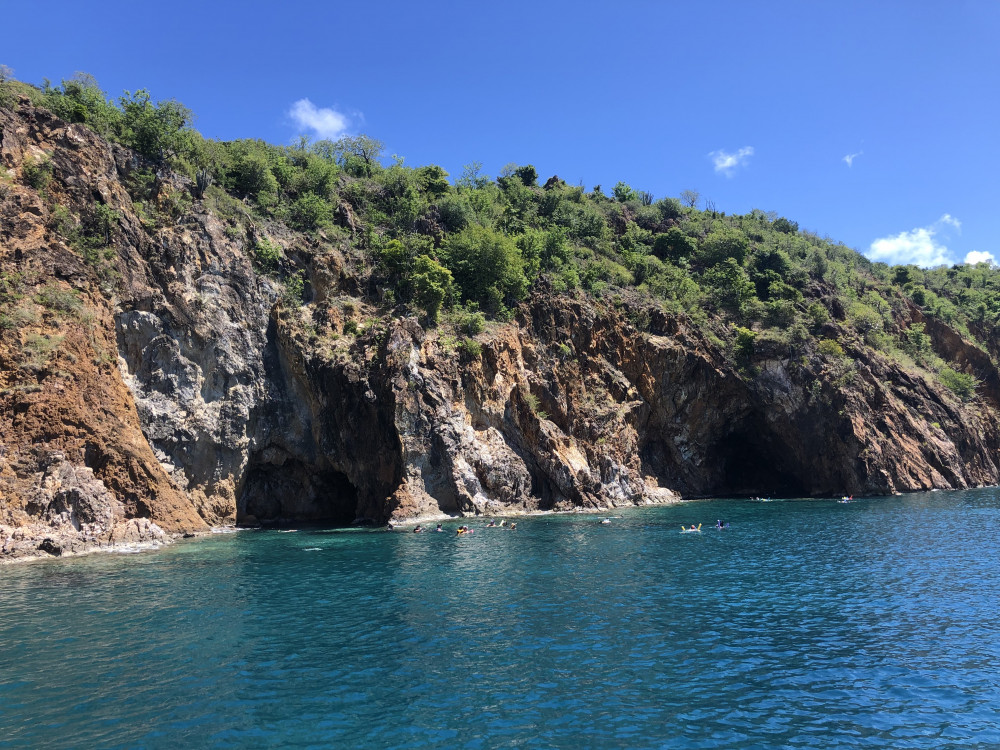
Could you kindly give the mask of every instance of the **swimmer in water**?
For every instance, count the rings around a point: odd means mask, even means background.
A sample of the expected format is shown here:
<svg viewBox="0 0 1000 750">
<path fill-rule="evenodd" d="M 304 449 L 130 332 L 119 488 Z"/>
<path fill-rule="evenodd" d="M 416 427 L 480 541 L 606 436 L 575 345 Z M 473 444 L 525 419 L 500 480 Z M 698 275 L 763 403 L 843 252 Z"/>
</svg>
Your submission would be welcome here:
<svg viewBox="0 0 1000 750">
<path fill-rule="evenodd" d="M 436 528 L 436 532 L 443 532 L 442 524 L 440 523 L 438 523 Z"/>
</svg>

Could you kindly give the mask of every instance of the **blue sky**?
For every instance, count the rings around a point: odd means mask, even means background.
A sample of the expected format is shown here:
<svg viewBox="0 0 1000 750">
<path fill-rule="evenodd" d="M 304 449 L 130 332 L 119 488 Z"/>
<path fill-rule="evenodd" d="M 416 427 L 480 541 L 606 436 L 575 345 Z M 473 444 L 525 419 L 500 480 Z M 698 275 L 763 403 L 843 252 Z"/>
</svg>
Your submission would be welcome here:
<svg viewBox="0 0 1000 750">
<path fill-rule="evenodd" d="M 463 165 L 477 160 L 494 177 L 507 162 L 533 163 L 541 175 L 608 189 L 620 180 L 660 197 L 693 188 L 723 212 L 776 211 L 809 229 L 889 262 L 963 262 L 972 251 L 1000 257 L 1000 143 L 1000 4 L 992 0 L 788 2 L 503 2 L 244 2 L 86 3 L 50 0 L 43 11 L 28 3 L 3 2 L 5 33 L 0 58 L 23 81 L 69 78 L 77 70 L 91 73 L 110 95 L 145 87 L 157 98 L 177 98 L 198 115 L 196 126 L 207 136 L 222 139 L 256 137 L 285 144 L 299 134 L 369 133 L 412 166 L 436 162 L 457 178 Z"/>
</svg>

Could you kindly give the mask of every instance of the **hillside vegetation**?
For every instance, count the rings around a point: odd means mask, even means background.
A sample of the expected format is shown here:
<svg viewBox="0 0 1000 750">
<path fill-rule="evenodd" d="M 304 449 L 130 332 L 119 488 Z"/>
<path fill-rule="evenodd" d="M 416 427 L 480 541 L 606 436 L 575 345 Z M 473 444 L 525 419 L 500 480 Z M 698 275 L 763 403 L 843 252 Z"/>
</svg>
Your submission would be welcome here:
<svg viewBox="0 0 1000 750">
<path fill-rule="evenodd" d="M 987 264 L 927 270 L 874 263 L 848 247 L 799 229 L 797 222 L 758 209 L 744 215 L 697 209 L 698 194 L 659 198 L 619 181 L 609 190 L 570 185 L 555 176 L 541 182 L 534 166 L 509 164 L 494 181 L 472 163 L 455 180 L 438 165 L 411 167 L 395 156 L 386 167 L 382 143 L 366 135 L 280 146 L 257 140 L 213 141 L 193 130 L 191 112 L 174 100 L 154 101 L 144 89 L 110 101 L 91 76 L 80 74 L 55 86 L 34 87 L 10 80 L 0 84 L 0 106 L 24 95 L 68 122 L 82 123 L 146 158 L 129 188 L 138 210 L 152 223 L 167 221 L 157 196 L 165 169 L 176 170 L 193 180 L 192 194 L 173 194 L 175 204 L 203 197 L 230 222 L 230 232 L 243 235 L 260 268 L 285 277 L 297 295 L 301 288 L 293 259 L 260 228 L 273 221 L 313 235 L 318 242 L 340 246 L 366 270 L 368 295 L 385 309 L 417 309 L 432 326 L 442 318 L 462 335 L 479 332 L 487 319 L 503 319 L 543 279 L 556 291 L 579 292 L 615 300 L 642 298 L 671 312 L 682 312 L 725 343 L 734 358 L 750 362 L 757 349 L 794 355 L 814 351 L 840 356 L 861 344 L 938 378 L 962 398 L 970 398 L 977 382 L 936 356 L 922 322 L 911 322 L 910 307 L 950 325 L 986 350 L 1000 314 L 1000 271 Z M 66 234 L 77 240 L 91 263 L 100 266 L 100 245 L 115 217 L 99 209 L 94 217 L 62 216 Z M 25 170 L 25 178 L 44 188 L 48 166 L 42 158 Z M 848 325 L 830 328 L 831 317 Z"/>
</svg>

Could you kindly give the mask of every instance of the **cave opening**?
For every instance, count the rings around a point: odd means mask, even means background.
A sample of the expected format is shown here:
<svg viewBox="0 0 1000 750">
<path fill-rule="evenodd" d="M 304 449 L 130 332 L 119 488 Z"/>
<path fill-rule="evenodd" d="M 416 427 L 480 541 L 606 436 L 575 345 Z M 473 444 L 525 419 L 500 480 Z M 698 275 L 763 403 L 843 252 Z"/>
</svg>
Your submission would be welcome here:
<svg viewBox="0 0 1000 750">
<path fill-rule="evenodd" d="M 359 492 L 345 473 L 329 468 L 317 467 L 295 459 L 287 459 L 280 464 L 268 463 L 254 463 L 247 471 L 237 505 L 237 523 L 243 525 L 282 525 L 301 522 L 338 526 L 351 526 L 358 517 Z"/>
<path fill-rule="evenodd" d="M 720 468 L 717 477 L 718 485 L 711 490 L 713 495 L 783 497 L 801 497 L 809 494 L 807 486 L 794 470 L 790 453 L 787 447 L 774 440 L 764 430 L 744 429 L 730 433 L 716 445 L 716 459 Z"/>
</svg>

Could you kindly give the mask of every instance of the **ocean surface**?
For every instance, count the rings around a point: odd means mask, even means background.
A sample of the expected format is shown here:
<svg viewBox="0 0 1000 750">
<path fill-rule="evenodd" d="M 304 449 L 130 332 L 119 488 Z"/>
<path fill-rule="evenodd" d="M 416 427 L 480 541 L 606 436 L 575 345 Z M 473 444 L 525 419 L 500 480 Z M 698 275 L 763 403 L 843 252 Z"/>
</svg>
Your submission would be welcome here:
<svg viewBox="0 0 1000 750">
<path fill-rule="evenodd" d="M 1000 746 L 1000 492 L 993 489 L 858 500 L 710 501 L 619 511 L 609 525 L 590 514 L 517 518 L 517 530 L 489 529 L 474 519 L 475 534 L 424 533 L 335 530 L 249 531 L 182 542 L 155 553 L 98 556 L 0 567 L 0 748 L 348 747 L 353 748 L 956 748 Z M 701 533 L 681 534 L 681 525 L 701 522 Z M 710 528 L 719 517 L 731 523 L 723 532 Z"/>
</svg>

